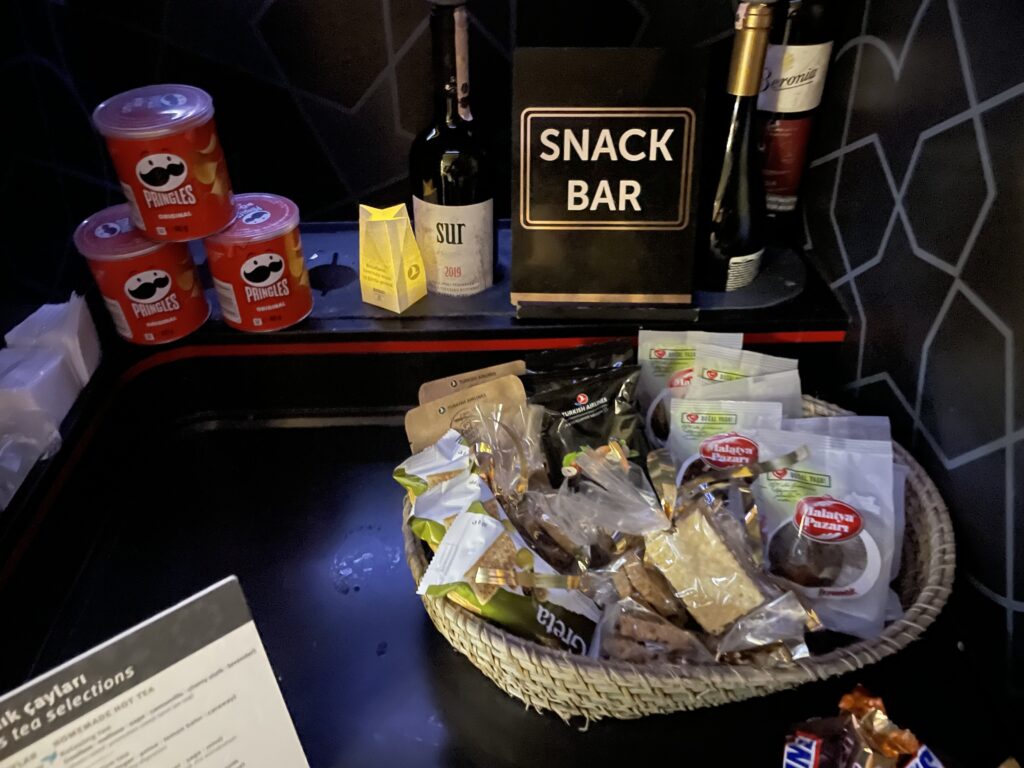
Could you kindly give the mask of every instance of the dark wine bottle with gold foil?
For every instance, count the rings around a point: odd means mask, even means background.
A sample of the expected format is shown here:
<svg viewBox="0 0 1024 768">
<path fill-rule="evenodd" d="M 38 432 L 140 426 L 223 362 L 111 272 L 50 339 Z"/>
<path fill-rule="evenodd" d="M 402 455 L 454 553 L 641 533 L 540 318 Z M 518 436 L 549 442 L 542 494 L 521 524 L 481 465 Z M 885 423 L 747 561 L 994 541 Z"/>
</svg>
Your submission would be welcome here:
<svg viewBox="0 0 1024 768">
<path fill-rule="evenodd" d="M 746 286 L 757 277 L 765 244 L 765 200 L 760 159 L 759 136 L 756 120 L 756 107 L 772 15 L 771 6 L 761 3 L 741 3 L 737 12 L 736 29 L 727 87 L 729 118 L 727 139 L 712 210 L 708 253 L 704 265 L 701 288 L 712 291 L 732 291 Z"/>
<path fill-rule="evenodd" d="M 481 292 L 493 284 L 496 252 L 494 234 L 493 185 L 488 153 L 476 133 L 469 105 L 467 13 L 464 0 L 433 0 L 430 21 L 433 55 L 435 109 L 432 123 L 415 138 L 410 153 L 410 173 L 416 239 L 422 253 L 429 291 L 452 296 L 466 296 Z"/>
</svg>

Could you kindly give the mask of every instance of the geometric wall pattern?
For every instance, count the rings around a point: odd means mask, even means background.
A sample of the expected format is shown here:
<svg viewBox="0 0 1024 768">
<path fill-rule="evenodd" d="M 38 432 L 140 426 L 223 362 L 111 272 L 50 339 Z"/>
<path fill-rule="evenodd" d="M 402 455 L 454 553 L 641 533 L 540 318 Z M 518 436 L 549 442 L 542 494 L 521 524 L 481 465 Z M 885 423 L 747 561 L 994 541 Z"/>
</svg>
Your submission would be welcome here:
<svg viewBox="0 0 1024 768">
<path fill-rule="evenodd" d="M 1024 691 L 1024 255 L 1024 61 L 1018 51 L 1024 28 L 1024 4 L 1013 0 L 868 0 L 846 4 L 806 183 L 805 233 L 824 271 L 852 313 L 856 328 L 849 352 L 849 397 L 863 409 L 891 413 L 897 433 L 922 457 L 950 505 L 956 523 L 962 565 L 971 584 L 989 605 L 981 648 L 1007 660 L 1009 685 Z"/>
</svg>

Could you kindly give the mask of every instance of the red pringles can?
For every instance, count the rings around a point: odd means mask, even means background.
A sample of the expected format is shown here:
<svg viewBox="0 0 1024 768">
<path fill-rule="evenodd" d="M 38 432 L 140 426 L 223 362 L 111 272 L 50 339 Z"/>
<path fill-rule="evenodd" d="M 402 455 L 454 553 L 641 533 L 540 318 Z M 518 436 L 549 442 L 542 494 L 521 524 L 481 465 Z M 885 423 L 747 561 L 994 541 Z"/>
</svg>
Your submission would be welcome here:
<svg viewBox="0 0 1024 768">
<path fill-rule="evenodd" d="M 313 302 L 308 275 L 301 248 L 298 207 L 290 199 L 270 194 L 254 193 L 235 195 L 236 218 L 230 227 L 205 240 L 208 262 L 225 322 L 238 330 L 257 332 L 273 331 L 293 325 L 309 315 Z"/>
<path fill-rule="evenodd" d="M 86 258 L 118 333 L 131 342 L 149 345 L 171 342 L 180 339 L 201 326 L 209 316 L 210 309 L 204 295 L 186 243 L 160 243 L 149 240 L 131 221 L 129 205 L 121 204 L 104 210 L 85 220 L 75 231 L 74 241 L 79 252 Z"/>
<path fill-rule="evenodd" d="M 186 85 L 167 84 L 147 86 L 118 94 L 99 105 L 93 113 L 94 123 L 105 139 L 124 193 L 130 204 L 133 223 L 152 240 L 176 242 L 202 238 L 221 230 L 231 223 L 234 213 L 230 181 L 214 122 L 212 98 L 204 90 Z"/>
</svg>

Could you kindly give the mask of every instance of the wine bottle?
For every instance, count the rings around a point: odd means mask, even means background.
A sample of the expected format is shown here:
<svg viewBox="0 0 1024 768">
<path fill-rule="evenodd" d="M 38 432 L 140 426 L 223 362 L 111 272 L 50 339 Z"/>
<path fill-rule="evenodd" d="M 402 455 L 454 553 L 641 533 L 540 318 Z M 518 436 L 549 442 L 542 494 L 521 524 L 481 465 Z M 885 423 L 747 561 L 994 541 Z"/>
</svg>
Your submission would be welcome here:
<svg viewBox="0 0 1024 768">
<path fill-rule="evenodd" d="M 434 0 L 430 18 L 432 40 L 435 101 L 432 123 L 415 138 L 410 153 L 410 166 L 415 234 L 423 257 L 428 291 L 455 296 L 469 296 L 484 290 L 493 283 L 495 248 L 492 179 L 487 153 L 475 133 L 469 103 L 467 18 L 464 0 Z"/>
<path fill-rule="evenodd" d="M 820 103 L 832 46 L 832 37 L 824 4 L 818 0 L 784 0 L 776 5 L 764 68 L 761 92 L 757 101 L 763 126 L 763 170 L 768 216 L 785 215 L 796 208 L 801 177 L 804 169 L 813 115 Z"/>
<path fill-rule="evenodd" d="M 759 138 L 755 122 L 756 106 L 771 20 L 771 7 L 762 3 L 740 3 L 736 19 L 736 30 L 726 91 L 729 120 L 725 149 L 711 216 L 709 254 L 705 262 L 704 289 L 716 291 L 732 291 L 748 285 L 758 274 L 764 247 L 765 204 L 759 152 Z"/>
</svg>

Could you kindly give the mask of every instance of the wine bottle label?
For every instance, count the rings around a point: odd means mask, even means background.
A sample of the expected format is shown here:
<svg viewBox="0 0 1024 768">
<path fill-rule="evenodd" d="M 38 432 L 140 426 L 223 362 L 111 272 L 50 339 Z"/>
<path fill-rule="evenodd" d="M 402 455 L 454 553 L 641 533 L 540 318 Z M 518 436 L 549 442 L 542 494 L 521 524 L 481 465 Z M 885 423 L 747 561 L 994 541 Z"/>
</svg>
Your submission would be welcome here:
<svg viewBox="0 0 1024 768">
<path fill-rule="evenodd" d="M 727 291 L 732 291 L 749 285 L 756 277 L 759 271 L 760 263 L 763 253 L 763 249 L 752 254 L 729 258 L 725 289 Z"/>
<path fill-rule="evenodd" d="M 810 116 L 793 119 L 776 119 L 768 121 L 764 135 L 765 148 L 764 153 L 763 174 L 766 194 L 766 203 L 768 211 L 785 212 L 792 211 L 796 205 L 798 191 L 806 156 L 811 120 Z"/>
<path fill-rule="evenodd" d="M 416 239 L 423 258 L 428 290 L 433 293 L 455 296 L 469 296 L 485 290 L 493 283 L 493 199 L 470 205 L 458 206 L 433 204 L 413 196 L 413 206 Z"/>
<path fill-rule="evenodd" d="M 816 108 L 821 100 L 832 44 L 832 42 L 813 45 L 768 45 L 758 103 L 758 110 L 779 113 L 790 113 L 808 111 Z"/>
<path fill-rule="evenodd" d="M 455 51 L 458 109 L 461 119 L 468 121 L 473 121 L 470 105 L 469 58 L 468 35 L 468 17 L 465 5 L 454 8 L 455 36 Z"/>
</svg>

